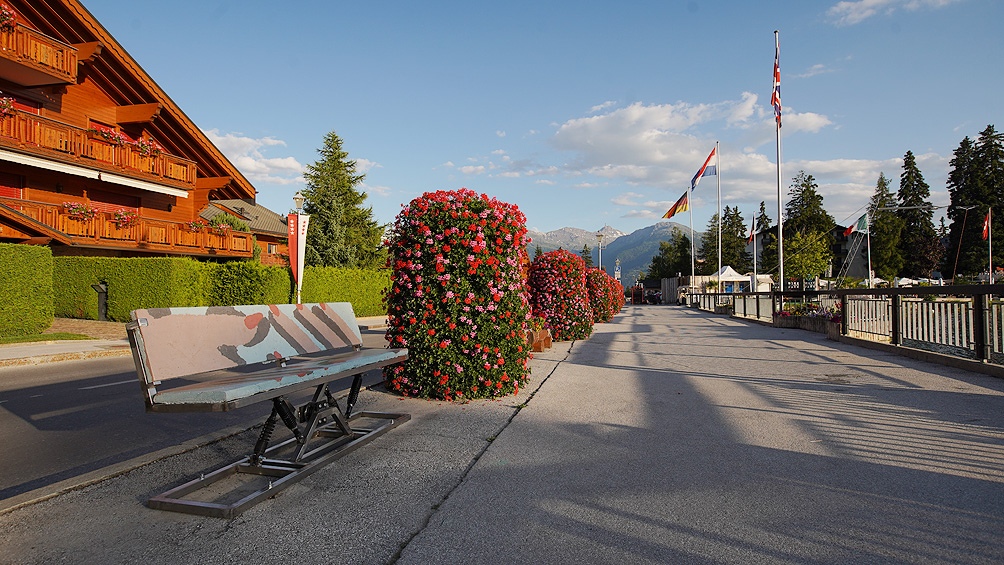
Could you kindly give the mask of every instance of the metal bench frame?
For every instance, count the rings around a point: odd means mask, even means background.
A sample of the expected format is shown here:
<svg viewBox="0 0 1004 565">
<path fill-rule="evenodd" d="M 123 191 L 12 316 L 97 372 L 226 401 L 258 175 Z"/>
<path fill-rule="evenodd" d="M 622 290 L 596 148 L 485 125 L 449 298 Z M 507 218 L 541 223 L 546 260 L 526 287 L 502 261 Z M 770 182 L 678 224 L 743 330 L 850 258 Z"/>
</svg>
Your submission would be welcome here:
<svg viewBox="0 0 1004 565">
<path fill-rule="evenodd" d="M 410 414 L 374 412 L 352 413 L 360 392 L 364 372 L 402 361 L 407 358 L 406 353 L 392 360 L 382 360 L 364 365 L 354 364 L 347 371 L 339 371 L 338 366 L 354 353 L 364 352 L 360 342 L 351 344 L 351 352 L 319 351 L 300 357 L 272 358 L 256 364 L 240 366 L 240 373 L 225 369 L 201 373 L 192 377 L 211 382 L 215 379 L 228 378 L 227 382 L 240 383 L 242 379 L 256 379 L 255 370 L 273 370 L 281 366 L 284 372 L 297 373 L 299 363 L 314 368 L 330 363 L 332 370 L 294 384 L 224 402 L 209 402 L 185 404 L 157 404 L 156 389 L 161 383 L 154 378 L 142 332 L 148 321 L 133 312 L 134 321 L 127 324 L 127 332 L 149 412 L 223 411 L 266 400 L 272 400 L 272 410 L 265 422 L 252 452 L 248 457 L 215 470 L 151 498 L 148 502 L 150 508 L 231 519 L 263 499 L 272 497 L 287 487 L 310 475 L 324 465 L 351 452 L 410 419 Z M 188 497 L 238 473 L 269 477 L 267 485 L 250 491 L 238 488 L 244 495 L 232 502 L 209 502 Z M 280 419 L 294 436 L 270 447 L 271 437 Z M 291 405 L 287 394 L 314 389 L 312 399 L 298 407 Z M 343 411 L 331 391 L 341 389 L 351 379 Z"/>
</svg>

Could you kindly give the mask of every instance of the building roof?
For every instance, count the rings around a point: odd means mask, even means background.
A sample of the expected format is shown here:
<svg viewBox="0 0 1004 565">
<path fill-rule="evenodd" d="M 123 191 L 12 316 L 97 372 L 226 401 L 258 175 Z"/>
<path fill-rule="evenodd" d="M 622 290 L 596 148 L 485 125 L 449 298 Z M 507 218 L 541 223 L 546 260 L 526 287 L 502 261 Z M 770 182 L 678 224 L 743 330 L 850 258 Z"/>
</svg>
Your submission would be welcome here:
<svg viewBox="0 0 1004 565">
<path fill-rule="evenodd" d="M 237 199 L 230 199 L 226 200 L 214 200 L 199 213 L 200 217 L 204 219 L 209 220 L 220 214 L 229 213 L 247 222 L 252 233 L 264 233 L 277 236 L 286 236 L 288 232 L 286 217 L 279 214 L 251 200 Z"/>
</svg>

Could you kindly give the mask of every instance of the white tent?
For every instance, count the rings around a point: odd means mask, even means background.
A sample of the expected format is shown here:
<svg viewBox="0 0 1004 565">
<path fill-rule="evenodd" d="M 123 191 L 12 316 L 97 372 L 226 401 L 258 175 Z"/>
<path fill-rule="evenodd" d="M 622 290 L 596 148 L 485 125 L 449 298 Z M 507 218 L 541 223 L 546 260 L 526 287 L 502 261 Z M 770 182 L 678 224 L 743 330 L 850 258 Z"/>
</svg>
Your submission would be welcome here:
<svg viewBox="0 0 1004 565">
<path fill-rule="evenodd" d="M 711 276 L 711 278 L 723 282 L 749 282 L 751 277 L 740 274 L 734 270 L 731 266 L 723 266 L 719 272 Z"/>
</svg>

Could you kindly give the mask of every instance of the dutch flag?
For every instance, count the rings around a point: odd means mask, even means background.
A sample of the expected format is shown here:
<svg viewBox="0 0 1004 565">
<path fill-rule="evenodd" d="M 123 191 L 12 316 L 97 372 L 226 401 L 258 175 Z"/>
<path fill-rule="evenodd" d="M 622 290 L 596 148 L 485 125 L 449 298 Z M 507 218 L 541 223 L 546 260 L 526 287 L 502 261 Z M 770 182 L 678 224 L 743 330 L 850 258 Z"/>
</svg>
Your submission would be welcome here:
<svg viewBox="0 0 1004 565">
<path fill-rule="evenodd" d="M 711 162 L 715 157 L 717 147 L 712 149 L 712 150 L 708 157 L 696 175 L 692 178 L 691 189 L 692 190 L 696 189 L 700 179 L 705 176 L 711 176 L 716 175 L 716 165 Z"/>
</svg>

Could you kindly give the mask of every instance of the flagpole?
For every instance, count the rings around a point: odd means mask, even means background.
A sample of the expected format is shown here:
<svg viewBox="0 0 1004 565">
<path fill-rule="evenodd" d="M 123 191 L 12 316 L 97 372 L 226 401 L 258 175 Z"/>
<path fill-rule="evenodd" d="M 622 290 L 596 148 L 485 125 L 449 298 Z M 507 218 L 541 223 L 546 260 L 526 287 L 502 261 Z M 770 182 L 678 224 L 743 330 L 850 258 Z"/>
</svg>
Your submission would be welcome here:
<svg viewBox="0 0 1004 565">
<path fill-rule="evenodd" d="M 690 282 L 691 292 L 695 291 L 694 287 L 695 269 L 695 248 L 693 222 L 693 211 L 694 203 L 690 202 L 690 198 L 692 197 L 692 188 L 688 186 L 687 190 L 688 206 L 690 221 L 690 228 L 691 232 L 690 236 L 691 244 L 691 275 Z"/>
<path fill-rule="evenodd" d="M 776 108 L 778 111 L 775 122 L 776 138 L 777 177 L 778 237 L 778 264 L 781 292 L 785 290 L 784 262 L 783 253 L 783 217 L 781 157 L 781 143 L 780 132 L 781 124 L 780 120 L 779 79 L 779 31 L 775 30 L 775 41 L 776 53 L 773 91 L 777 98 L 777 104 Z"/>
<path fill-rule="evenodd" d="M 757 263 L 757 247 L 755 225 L 755 212 L 754 215 L 754 219 L 750 229 L 752 230 L 751 237 L 753 245 L 753 284 L 751 292 L 758 292 Z"/>
<path fill-rule="evenodd" d="M 987 223 L 988 243 L 988 251 L 989 283 L 994 285 L 994 273 L 992 263 L 992 207 L 988 207 Z"/>
<path fill-rule="evenodd" d="M 868 263 L 868 271 L 869 289 L 873 288 L 872 266 L 870 248 L 870 217 L 866 212 L 866 244 Z"/>
<path fill-rule="evenodd" d="M 722 222 L 723 218 L 721 196 L 721 179 L 720 156 L 719 143 L 717 140 L 715 149 L 716 159 L 716 168 L 718 208 L 718 271 L 717 292 L 722 293 L 722 288 L 721 274 L 722 268 Z"/>
</svg>

